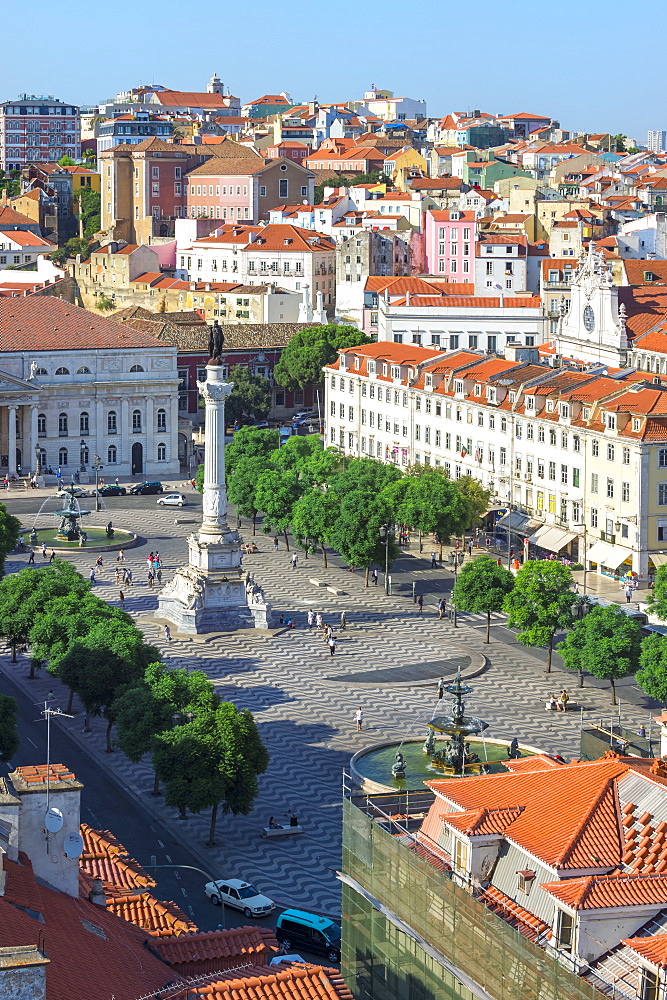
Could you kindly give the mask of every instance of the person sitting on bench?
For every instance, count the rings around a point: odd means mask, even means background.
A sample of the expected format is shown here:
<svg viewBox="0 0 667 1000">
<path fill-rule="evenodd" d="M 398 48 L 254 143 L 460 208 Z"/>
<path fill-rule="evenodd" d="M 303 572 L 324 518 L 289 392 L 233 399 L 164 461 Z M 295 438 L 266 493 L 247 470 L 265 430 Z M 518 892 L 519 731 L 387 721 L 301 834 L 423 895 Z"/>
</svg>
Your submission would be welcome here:
<svg viewBox="0 0 667 1000">
<path fill-rule="evenodd" d="M 296 814 L 292 813 L 290 817 L 290 821 L 289 823 L 290 827 L 297 827 L 299 824 Z"/>
<path fill-rule="evenodd" d="M 276 822 L 275 821 L 273 816 L 271 816 L 268 825 L 269 829 L 280 829 L 281 825 Z"/>
</svg>

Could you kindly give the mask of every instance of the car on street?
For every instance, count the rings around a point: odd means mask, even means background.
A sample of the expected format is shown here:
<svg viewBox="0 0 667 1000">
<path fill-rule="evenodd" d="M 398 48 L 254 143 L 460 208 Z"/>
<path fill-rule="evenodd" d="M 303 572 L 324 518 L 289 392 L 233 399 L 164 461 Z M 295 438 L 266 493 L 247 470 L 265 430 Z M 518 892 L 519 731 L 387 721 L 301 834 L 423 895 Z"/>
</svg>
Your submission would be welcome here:
<svg viewBox="0 0 667 1000">
<path fill-rule="evenodd" d="M 63 498 L 66 495 L 73 495 L 78 499 L 94 496 L 94 491 L 89 490 L 80 486 L 68 487 L 61 486 L 56 493 Z"/>
<path fill-rule="evenodd" d="M 287 909 L 280 914 L 276 923 L 276 938 L 287 952 L 293 947 L 298 947 L 308 952 L 325 955 L 330 962 L 340 962 L 341 930 L 339 925 L 329 918 L 297 909 Z"/>
<path fill-rule="evenodd" d="M 206 883 L 204 890 L 213 905 L 223 904 L 242 911 L 246 917 L 258 917 L 270 914 L 275 908 L 275 903 L 268 897 L 264 895 L 250 883 L 237 879 L 214 880 Z"/>
<path fill-rule="evenodd" d="M 315 410 L 311 409 L 304 409 L 294 414 L 292 418 L 293 421 L 305 421 L 317 418 L 317 414 Z"/>
<path fill-rule="evenodd" d="M 252 426 L 257 429 L 269 429 L 269 425 L 268 421 L 264 420 L 265 421 L 259 421 L 255 422 Z"/>
<path fill-rule="evenodd" d="M 144 481 L 131 487 L 129 491 L 131 495 L 137 495 L 160 494 L 164 492 L 164 488 L 161 482 L 153 481 Z"/>
<path fill-rule="evenodd" d="M 99 487 L 98 492 L 99 496 L 124 496 L 127 492 L 126 488 L 113 484 L 109 484 Z"/>
<path fill-rule="evenodd" d="M 170 493 L 160 497 L 157 501 L 157 505 L 175 506 L 182 507 L 188 504 L 187 498 L 183 494 L 175 492 L 177 493 Z"/>
</svg>

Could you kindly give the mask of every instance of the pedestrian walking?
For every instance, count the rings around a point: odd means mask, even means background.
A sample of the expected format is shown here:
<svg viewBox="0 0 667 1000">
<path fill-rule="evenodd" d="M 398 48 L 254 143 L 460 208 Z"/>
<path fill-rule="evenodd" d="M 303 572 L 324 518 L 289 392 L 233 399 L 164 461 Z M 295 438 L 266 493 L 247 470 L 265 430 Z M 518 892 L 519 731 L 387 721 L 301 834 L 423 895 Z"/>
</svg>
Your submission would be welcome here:
<svg viewBox="0 0 667 1000">
<path fill-rule="evenodd" d="M 485 545 L 486 543 L 487 553 L 490 548 L 491 542 L 491 540 L 488 536 L 486 539 Z"/>
<path fill-rule="evenodd" d="M 116 568 L 115 575 L 115 581 L 116 585 L 120 585 L 120 570 L 117 566 Z"/>
<path fill-rule="evenodd" d="M 377 586 L 379 573 L 377 568 L 374 568 L 372 572 L 372 575 L 373 583 L 376 587 Z"/>
<path fill-rule="evenodd" d="M 438 700 L 442 700 L 444 696 L 445 688 L 444 679 L 441 677 L 437 684 Z"/>
<path fill-rule="evenodd" d="M 153 568 L 155 569 L 159 568 L 162 564 L 161 563 L 161 559 L 159 551 L 155 551 L 153 559 Z"/>
<path fill-rule="evenodd" d="M 121 564 L 125 562 L 124 550 L 120 549 L 117 556 L 117 562 L 121 563 Z"/>
<path fill-rule="evenodd" d="M 297 553 L 293 553 L 291 557 L 291 560 L 292 568 L 295 569 L 297 568 L 298 555 Z"/>
<path fill-rule="evenodd" d="M 431 568 L 437 568 L 437 557 L 435 552 L 433 552 L 431 556 Z"/>
<path fill-rule="evenodd" d="M 54 550 L 52 548 L 49 559 L 49 563 L 51 563 L 56 560 L 56 555 Z"/>
<path fill-rule="evenodd" d="M 124 607 L 125 596 L 123 591 L 122 588 L 119 592 L 119 599 L 121 607 L 121 608 L 125 608 Z"/>
<path fill-rule="evenodd" d="M 316 626 L 318 630 L 322 628 L 323 624 L 323 620 L 321 612 L 317 612 L 316 615 Z"/>
<path fill-rule="evenodd" d="M 358 732 L 362 730 L 363 718 L 363 711 L 360 705 L 355 714 L 356 728 Z"/>
<path fill-rule="evenodd" d="M 96 574 L 94 566 L 90 571 L 89 576 L 89 577 L 91 584 L 95 584 L 96 580 Z"/>
<path fill-rule="evenodd" d="M 149 589 L 153 589 L 154 585 L 155 576 L 152 570 L 149 570 L 147 577 L 147 581 Z"/>
<path fill-rule="evenodd" d="M 115 479 L 115 485 L 118 486 L 119 486 L 119 480 L 117 476 Z"/>
<path fill-rule="evenodd" d="M 274 539 L 274 543 L 273 548 L 274 552 L 278 551 L 278 536 L 275 536 Z"/>
<path fill-rule="evenodd" d="M 169 642 L 171 641 L 171 633 L 170 628 L 168 625 L 164 625 L 164 632 L 165 640 Z"/>
<path fill-rule="evenodd" d="M 341 630 L 345 630 L 346 626 L 346 615 L 345 611 L 341 611 L 340 616 L 340 628 Z"/>
<path fill-rule="evenodd" d="M 315 615 L 312 609 L 308 609 L 307 618 L 308 630 L 312 629 L 315 619 Z"/>
<path fill-rule="evenodd" d="M 438 617 L 440 621 L 444 618 L 446 611 L 446 602 L 443 597 L 438 604 Z"/>
<path fill-rule="evenodd" d="M 147 564 L 150 570 L 151 568 L 152 570 L 153 562 L 153 553 L 152 550 L 146 558 Z"/>
<path fill-rule="evenodd" d="M 35 554 L 33 550 L 31 550 L 30 555 L 28 562 L 28 565 L 36 563 L 35 562 Z"/>
<path fill-rule="evenodd" d="M 127 569 L 125 581 L 128 586 L 132 586 L 133 584 L 133 574 L 131 569 Z"/>
<path fill-rule="evenodd" d="M 562 688 L 559 698 L 559 709 L 562 713 L 566 711 L 567 704 L 569 700 L 569 696 L 566 690 Z"/>
<path fill-rule="evenodd" d="M 157 578 L 158 585 L 161 585 L 162 576 L 162 572 L 161 568 L 158 568 L 156 575 L 156 580 Z"/>
<path fill-rule="evenodd" d="M 469 555 L 471 558 L 473 547 L 473 542 L 471 538 L 468 543 L 468 549 Z"/>
<path fill-rule="evenodd" d="M 331 657 L 335 654 L 336 646 L 336 642 L 335 638 L 332 634 L 328 642 Z"/>
<path fill-rule="evenodd" d="M 419 613 L 422 614 L 423 610 L 424 601 L 423 599 L 423 595 L 420 594 L 418 598 L 417 603 L 419 609 Z"/>
<path fill-rule="evenodd" d="M 104 487 L 105 485 L 105 481 L 104 477 L 100 477 L 99 483 L 100 487 Z"/>
<path fill-rule="evenodd" d="M 47 558 L 47 547 L 45 541 L 42 545 L 42 558 L 45 559 Z"/>
<path fill-rule="evenodd" d="M 626 602 L 628 605 L 631 601 L 632 596 L 633 592 L 631 585 L 628 584 L 625 590 Z"/>
</svg>

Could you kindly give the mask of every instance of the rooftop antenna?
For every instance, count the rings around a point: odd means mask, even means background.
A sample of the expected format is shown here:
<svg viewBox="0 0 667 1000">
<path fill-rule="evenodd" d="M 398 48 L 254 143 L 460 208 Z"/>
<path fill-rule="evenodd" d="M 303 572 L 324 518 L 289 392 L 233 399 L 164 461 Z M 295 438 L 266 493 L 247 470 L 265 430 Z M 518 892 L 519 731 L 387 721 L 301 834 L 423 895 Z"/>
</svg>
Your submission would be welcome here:
<svg viewBox="0 0 667 1000">
<path fill-rule="evenodd" d="M 50 742 L 51 716 L 74 718 L 71 714 L 64 713 L 61 709 L 49 707 L 55 697 L 50 690 L 44 702 L 44 708 L 41 714 L 46 719 L 47 725 L 46 801 L 46 810 L 44 824 L 46 830 L 47 848 L 47 854 L 49 850 L 50 835 L 57 833 L 61 829 L 63 822 L 63 816 L 61 811 L 55 807 L 50 808 L 50 785 L 51 781 L 50 768 Z"/>
</svg>

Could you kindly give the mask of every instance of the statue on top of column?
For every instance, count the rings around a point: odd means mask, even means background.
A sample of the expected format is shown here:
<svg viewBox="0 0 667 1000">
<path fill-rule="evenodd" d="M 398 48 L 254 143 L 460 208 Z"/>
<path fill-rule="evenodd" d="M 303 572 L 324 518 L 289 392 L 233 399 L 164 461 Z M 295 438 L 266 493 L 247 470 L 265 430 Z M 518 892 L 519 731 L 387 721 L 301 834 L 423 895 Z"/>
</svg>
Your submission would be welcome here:
<svg viewBox="0 0 667 1000">
<path fill-rule="evenodd" d="M 216 319 L 210 331 L 208 347 L 209 357 L 209 363 L 221 364 L 221 356 L 224 345 L 224 335 L 221 327 Z"/>
</svg>

